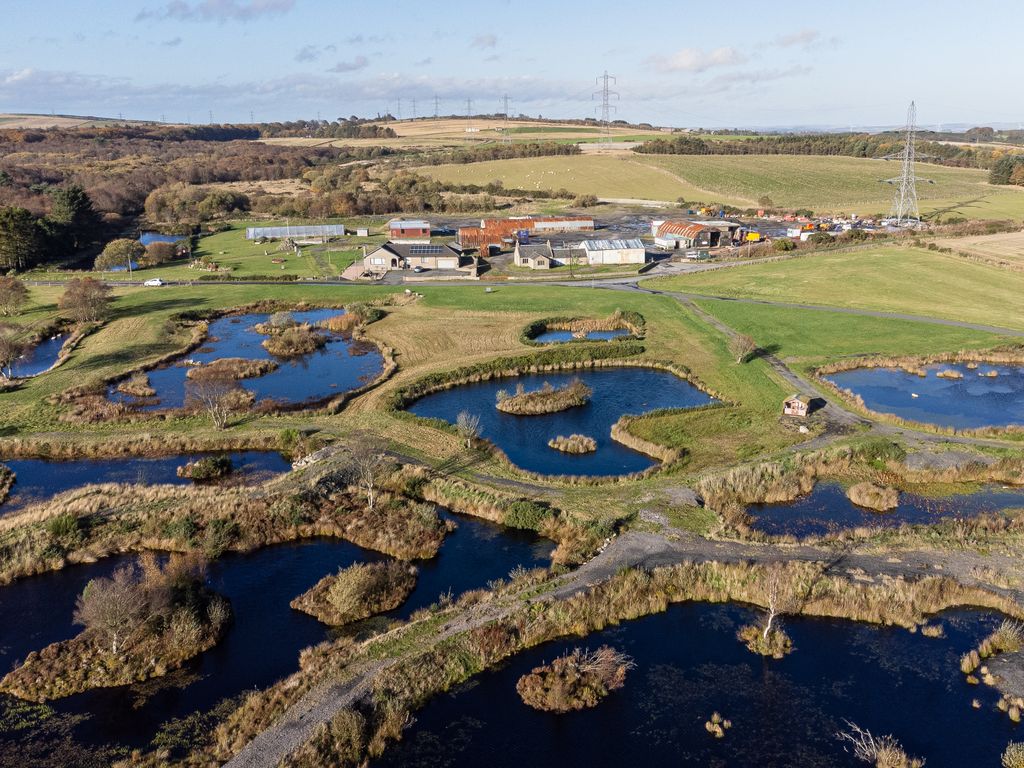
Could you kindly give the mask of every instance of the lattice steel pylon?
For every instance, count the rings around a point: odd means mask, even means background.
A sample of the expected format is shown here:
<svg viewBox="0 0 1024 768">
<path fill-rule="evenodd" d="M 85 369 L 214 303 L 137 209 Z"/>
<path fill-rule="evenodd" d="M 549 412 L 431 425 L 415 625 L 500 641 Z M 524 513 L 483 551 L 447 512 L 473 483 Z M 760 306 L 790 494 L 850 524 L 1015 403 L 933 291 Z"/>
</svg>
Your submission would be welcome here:
<svg viewBox="0 0 1024 768">
<path fill-rule="evenodd" d="M 597 84 L 602 85 L 601 90 L 594 92 L 593 96 L 601 95 L 601 103 L 600 107 L 595 107 L 595 110 L 600 110 L 604 143 L 610 143 L 611 139 L 610 122 L 610 115 L 611 111 L 617 111 L 617 107 L 609 103 L 612 97 L 618 99 L 620 95 L 616 92 L 609 89 L 609 82 L 617 83 L 616 78 L 605 71 L 602 76 L 598 76 L 596 79 Z"/>
<path fill-rule="evenodd" d="M 890 217 L 898 227 L 920 221 L 915 164 L 917 158 L 916 147 L 916 106 L 913 100 L 908 108 L 906 125 L 904 129 L 904 146 L 900 152 L 885 157 L 886 160 L 898 160 L 902 163 L 900 176 L 883 181 L 895 186 Z M 920 180 L 929 183 L 935 183 L 928 179 Z"/>
</svg>

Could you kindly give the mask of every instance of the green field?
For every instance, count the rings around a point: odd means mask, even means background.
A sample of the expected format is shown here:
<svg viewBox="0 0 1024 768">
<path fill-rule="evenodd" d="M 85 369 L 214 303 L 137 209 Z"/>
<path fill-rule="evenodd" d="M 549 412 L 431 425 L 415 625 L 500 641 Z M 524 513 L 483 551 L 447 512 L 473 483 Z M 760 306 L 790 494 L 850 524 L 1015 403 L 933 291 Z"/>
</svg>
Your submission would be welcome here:
<svg viewBox="0 0 1024 768">
<path fill-rule="evenodd" d="M 930 251 L 889 247 L 876 250 L 827 253 L 772 263 L 756 264 L 656 280 L 651 286 L 707 295 L 876 310 L 927 316 L 1024 330 L 1024 275 Z"/>
<path fill-rule="evenodd" d="M 865 216 L 888 212 L 892 187 L 879 181 L 897 174 L 899 168 L 885 161 L 840 157 L 772 156 L 669 156 L 625 154 L 612 156 L 545 157 L 492 161 L 463 165 L 445 165 L 421 168 L 421 172 L 445 182 L 485 184 L 499 178 L 507 187 L 533 190 L 565 188 L 576 194 L 588 193 L 608 198 L 629 198 L 671 201 L 681 198 L 756 208 L 758 199 L 767 194 L 775 205 L 790 208 L 808 208 L 820 212 L 856 213 Z M 986 171 L 921 164 L 918 173 L 937 182 L 919 186 L 922 213 L 938 212 L 970 218 L 1024 218 L 1024 189 L 988 185 Z"/>
</svg>

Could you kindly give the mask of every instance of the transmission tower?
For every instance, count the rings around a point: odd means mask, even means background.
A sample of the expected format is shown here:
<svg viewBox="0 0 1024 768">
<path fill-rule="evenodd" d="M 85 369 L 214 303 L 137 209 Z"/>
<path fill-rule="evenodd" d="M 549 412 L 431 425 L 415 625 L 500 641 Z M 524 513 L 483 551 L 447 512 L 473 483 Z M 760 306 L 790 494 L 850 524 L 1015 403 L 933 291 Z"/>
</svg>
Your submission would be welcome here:
<svg viewBox="0 0 1024 768">
<path fill-rule="evenodd" d="M 917 158 L 916 147 L 916 104 L 912 101 L 908 108 L 906 125 L 904 129 L 904 145 L 900 152 L 885 157 L 886 160 L 898 160 L 902 163 L 900 176 L 883 181 L 895 186 L 892 207 L 890 213 L 890 219 L 895 221 L 897 227 L 918 222 L 920 218 L 917 190 L 917 179 L 915 169 L 915 163 Z M 921 179 L 925 183 L 935 183 L 929 179 Z"/>
<path fill-rule="evenodd" d="M 415 120 L 417 116 L 417 103 L 415 98 L 413 98 L 412 101 L 412 119 Z"/>
<path fill-rule="evenodd" d="M 435 120 L 439 118 L 439 98 L 436 94 L 434 97 L 434 118 Z"/>
<path fill-rule="evenodd" d="M 509 107 L 510 99 L 506 93 L 503 97 L 503 113 L 504 119 L 502 144 L 512 144 L 509 125 L 509 117 L 510 111 Z"/>
<path fill-rule="evenodd" d="M 472 99 L 467 97 L 466 104 L 466 111 L 467 119 L 471 119 L 472 113 Z"/>
<path fill-rule="evenodd" d="M 402 108 L 401 103 L 402 101 L 400 95 L 397 99 L 397 114 L 396 116 L 398 120 L 401 120 L 401 116 Z"/>
<path fill-rule="evenodd" d="M 601 106 L 594 109 L 600 111 L 604 142 L 608 144 L 611 140 L 610 121 L 610 115 L 611 111 L 617 111 L 617 107 L 609 103 L 613 96 L 617 101 L 619 94 L 615 91 L 610 90 L 609 83 L 617 83 L 616 77 L 609 75 L 606 70 L 602 76 L 598 76 L 596 79 L 597 84 L 601 86 L 601 89 L 593 94 L 594 97 L 601 96 Z"/>
</svg>

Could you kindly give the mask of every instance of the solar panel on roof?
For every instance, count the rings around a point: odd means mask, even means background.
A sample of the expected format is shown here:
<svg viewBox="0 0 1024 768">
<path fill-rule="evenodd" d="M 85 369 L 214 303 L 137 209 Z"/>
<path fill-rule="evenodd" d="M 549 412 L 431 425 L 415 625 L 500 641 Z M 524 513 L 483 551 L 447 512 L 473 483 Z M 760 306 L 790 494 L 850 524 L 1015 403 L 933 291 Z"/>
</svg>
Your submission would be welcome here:
<svg viewBox="0 0 1024 768">
<path fill-rule="evenodd" d="M 442 246 L 434 245 L 413 245 L 410 249 L 410 253 L 416 255 L 438 254 L 442 253 L 444 249 Z"/>
</svg>

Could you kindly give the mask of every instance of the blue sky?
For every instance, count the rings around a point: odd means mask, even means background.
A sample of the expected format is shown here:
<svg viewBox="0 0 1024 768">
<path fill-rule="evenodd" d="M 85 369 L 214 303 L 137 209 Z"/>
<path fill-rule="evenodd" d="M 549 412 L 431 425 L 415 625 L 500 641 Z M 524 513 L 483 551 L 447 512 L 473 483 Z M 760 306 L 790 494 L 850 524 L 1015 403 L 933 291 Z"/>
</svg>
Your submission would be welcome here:
<svg viewBox="0 0 1024 768">
<path fill-rule="evenodd" d="M 427 2 L 326 0 L 166 0 L 114 1 L 3 0 L 4 45 L 0 49 L 0 112 L 66 113 L 196 122 L 260 120 L 369 115 L 401 109 L 402 116 L 432 114 L 435 94 L 442 113 L 464 113 L 470 97 L 474 112 L 500 111 L 500 97 L 510 95 L 513 112 L 550 117 L 594 116 L 594 78 L 606 69 L 617 77 L 618 118 L 674 126 L 855 126 L 899 124 L 911 99 L 916 99 L 921 124 L 1024 122 L 1019 77 L 1024 70 L 1024 47 L 1009 45 L 997 29 L 1018 29 L 1024 21 L 1024 2 L 974 0 L 969 6 L 948 0 L 771 2 L 617 2 L 458 0 Z"/>
</svg>

